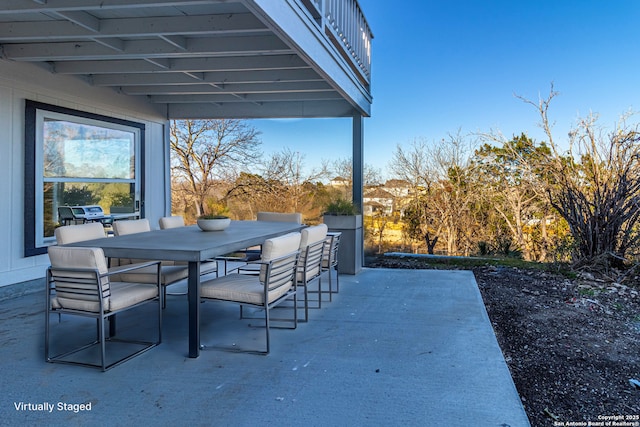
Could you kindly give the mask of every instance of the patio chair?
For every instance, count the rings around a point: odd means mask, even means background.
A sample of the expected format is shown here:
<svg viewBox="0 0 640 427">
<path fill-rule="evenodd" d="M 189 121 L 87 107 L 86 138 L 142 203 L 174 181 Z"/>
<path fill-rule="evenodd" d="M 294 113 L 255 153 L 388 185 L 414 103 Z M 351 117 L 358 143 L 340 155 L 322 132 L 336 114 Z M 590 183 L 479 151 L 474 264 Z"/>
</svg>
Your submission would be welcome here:
<svg viewBox="0 0 640 427">
<path fill-rule="evenodd" d="M 259 270 L 259 265 L 250 264 L 261 259 L 261 249 L 258 247 L 254 249 L 250 248 L 234 252 L 234 253 L 216 258 L 224 262 L 225 275 L 228 271 L 227 266 L 228 262 L 236 262 L 245 263 L 245 265 L 238 268 L 240 272 L 247 274 L 258 274 Z M 301 224 L 302 222 L 302 213 L 291 213 L 269 212 L 262 211 L 257 213 L 257 221 L 290 222 Z"/>
<path fill-rule="evenodd" d="M 108 270 L 103 251 L 99 248 L 87 248 L 52 246 L 47 250 L 51 264 L 47 271 L 46 290 L 47 298 L 45 328 L 45 358 L 46 362 L 73 364 L 98 368 L 105 371 L 138 355 L 161 343 L 161 312 L 160 273 L 159 262 L 152 262 L 120 268 L 117 273 L 138 268 L 154 269 L 156 273 L 156 282 L 150 284 L 112 281 L 111 277 L 113 273 Z M 97 319 L 97 337 L 91 343 L 51 356 L 51 335 L 50 316 L 52 313 L 78 316 Z M 115 315 L 153 302 L 157 303 L 157 340 L 153 341 L 123 340 L 115 337 Z M 99 347 L 100 363 L 92 363 L 79 356 L 84 353 L 95 356 L 95 351 L 90 349 Z M 84 334 L 81 330 L 74 333 L 66 333 L 64 340 L 73 339 Z M 107 361 L 107 346 L 113 354 L 120 354 L 115 361 Z M 106 320 L 110 320 L 111 331 L 108 336 L 104 326 Z M 62 340 L 62 335 L 59 331 L 56 335 Z M 130 347 L 136 348 L 132 353 Z"/>
<path fill-rule="evenodd" d="M 318 289 L 317 293 L 318 297 L 318 306 L 313 308 L 321 308 L 321 276 L 322 270 L 321 266 L 327 233 L 327 227 L 324 223 L 319 225 L 313 226 L 301 230 L 300 252 L 300 256 L 298 261 L 296 279 L 298 288 L 302 287 L 304 291 L 304 320 L 300 321 L 308 322 L 308 313 L 310 306 L 309 301 L 309 286 L 316 279 L 318 283 Z M 297 299 L 298 293 L 295 294 Z"/>
<path fill-rule="evenodd" d="M 260 265 L 253 262 L 261 259 L 261 248 L 255 249 L 246 249 L 227 256 L 217 258 L 224 261 L 225 261 L 225 273 L 227 270 L 227 261 L 233 261 L 245 263 L 245 265 L 238 267 L 238 272 L 246 274 L 258 274 L 260 269 Z M 290 222 L 300 224 L 302 224 L 302 213 L 292 213 L 266 212 L 262 211 L 257 213 L 257 221 Z"/>
<path fill-rule="evenodd" d="M 161 261 L 161 282 L 163 289 L 163 308 L 166 308 L 167 287 L 188 277 L 188 266 L 183 264 L 178 265 L 173 261 Z M 148 219 L 144 218 L 137 220 L 116 221 L 113 225 L 114 234 L 117 236 L 140 233 L 151 231 L 150 225 Z M 122 280 L 136 282 L 153 283 L 155 279 L 153 269 L 142 269 L 126 273 L 121 275 Z M 130 259 L 124 259 L 120 258 L 117 265 L 128 265 L 147 261 L 148 260 Z"/>
<path fill-rule="evenodd" d="M 271 327 L 270 310 L 292 296 L 294 300 L 293 319 L 278 319 L 276 320 L 291 322 L 289 329 L 295 329 L 297 325 L 296 284 L 296 268 L 299 251 L 300 233 L 291 233 L 286 235 L 266 240 L 263 245 L 263 256 L 260 262 L 261 267 L 259 276 L 237 274 L 231 274 L 207 281 L 201 284 L 201 298 L 205 300 L 214 300 L 234 302 L 240 304 L 240 319 L 244 318 L 243 313 L 243 305 L 263 308 L 266 334 L 266 351 L 251 351 L 268 355 L 270 351 L 270 336 L 269 332 Z"/>
<path fill-rule="evenodd" d="M 322 293 L 328 293 L 330 303 L 332 300 L 332 295 L 339 292 L 338 253 L 339 245 L 342 232 L 327 232 L 327 240 L 324 249 L 322 261 L 322 271 L 328 273 L 328 281 L 329 287 L 328 291 L 322 291 Z M 332 270 L 334 270 L 336 278 L 336 286 L 334 291 L 332 280 Z"/>
<path fill-rule="evenodd" d="M 327 227 L 324 223 L 319 225 L 308 227 L 301 230 L 300 253 L 298 261 L 296 278 L 297 286 L 296 301 L 301 288 L 302 288 L 304 297 L 303 301 L 304 317 L 300 322 L 308 322 L 309 314 L 308 316 L 309 308 L 317 308 L 321 308 L 322 284 L 321 280 L 323 255 L 327 244 Z M 260 264 L 259 262 L 250 262 L 245 266 L 241 267 L 237 270 L 241 274 L 255 274 Z M 310 305 L 309 293 L 317 294 L 317 300 L 318 305 L 314 307 Z M 308 291 L 313 280 L 317 280 L 317 291 Z"/>
<path fill-rule="evenodd" d="M 159 219 L 159 223 L 160 229 L 168 229 L 182 227 L 186 226 L 184 220 L 182 216 L 171 216 L 167 217 L 163 217 Z M 215 273 L 218 278 L 218 266 L 216 260 L 210 260 L 212 261 L 202 262 L 200 268 L 201 275 L 203 275 L 211 273 Z M 187 265 L 187 263 L 175 262 L 175 265 Z M 175 293 L 170 295 L 176 295 Z"/>
<path fill-rule="evenodd" d="M 84 223 L 84 219 L 79 219 L 75 216 L 71 207 L 67 206 L 59 206 L 58 209 L 58 222 L 63 226 L 74 224 L 76 224 L 79 222 Z"/>
<path fill-rule="evenodd" d="M 54 235 L 56 239 L 56 243 L 59 245 L 65 245 L 78 242 L 103 238 L 107 236 L 104 227 L 99 222 L 88 222 L 80 224 L 64 226 L 56 228 L 54 231 Z M 118 260 L 114 260 L 112 264 L 112 259 L 107 259 L 107 263 L 110 268 L 114 265 L 118 265 Z"/>
<path fill-rule="evenodd" d="M 260 221 L 286 222 L 292 222 L 302 224 L 302 213 L 291 213 L 269 212 L 257 212 L 257 220 Z"/>
<path fill-rule="evenodd" d="M 184 218 L 181 216 L 169 216 L 165 217 L 161 217 L 159 220 L 159 225 L 160 229 L 165 229 L 176 228 L 185 226 Z"/>
<path fill-rule="evenodd" d="M 64 245 L 82 241 L 98 239 L 106 237 L 104 228 L 101 224 L 93 222 L 85 223 L 71 225 L 67 225 L 59 227 L 54 230 L 54 236 L 58 245 Z M 107 261 L 109 267 L 111 264 L 111 259 Z M 58 312 L 58 318 L 61 319 L 61 314 Z"/>
<path fill-rule="evenodd" d="M 82 241 L 97 239 L 106 237 L 104 228 L 100 222 L 89 222 L 88 223 L 73 225 L 68 225 L 59 227 L 54 230 L 54 235 L 58 245 L 64 245 Z"/>
<path fill-rule="evenodd" d="M 118 236 L 131 234 L 140 233 L 151 231 L 149 220 L 146 217 L 141 219 L 133 220 L 117 221 L 114 225 L 114 235 Z"/>
</svg>

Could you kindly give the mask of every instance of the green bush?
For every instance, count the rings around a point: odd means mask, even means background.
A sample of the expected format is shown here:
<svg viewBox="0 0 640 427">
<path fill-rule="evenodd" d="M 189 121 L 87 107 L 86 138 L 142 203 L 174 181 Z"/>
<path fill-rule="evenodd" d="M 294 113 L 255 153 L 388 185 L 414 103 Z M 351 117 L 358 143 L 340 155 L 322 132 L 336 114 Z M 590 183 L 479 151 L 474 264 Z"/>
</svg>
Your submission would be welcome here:
<svg viewBox="0 0 640 427">
<path fill-rule="evenodd" d="M 355 215 L 359 213 L 355 205 L 350 201 L 342 199 L 337 199 L 327 205 L 325 215 Z"/>
</svg>

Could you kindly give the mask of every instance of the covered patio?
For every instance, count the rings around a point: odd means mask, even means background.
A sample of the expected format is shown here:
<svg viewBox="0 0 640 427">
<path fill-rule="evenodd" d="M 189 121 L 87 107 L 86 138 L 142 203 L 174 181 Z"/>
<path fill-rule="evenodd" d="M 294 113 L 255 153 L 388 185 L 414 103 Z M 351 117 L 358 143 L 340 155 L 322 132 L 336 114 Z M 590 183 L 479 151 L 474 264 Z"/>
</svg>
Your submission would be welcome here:
<svg viewBox="0 0 640 427">
<path fill-rule="evenodd" d="M 371 32 L 357 0 L 133 0 L 20 0 L 4 1 L 0 13 L 0 124 L 8 136 L 0 144 L 0 189 L 8 198 L 0 209 L 0 217 L 7 226 L 0 229 L 0 271 L 0 341 L 3 424 L 52 425 L 129 424 L 153 422 L 158 425 L 498 425 L 525 426 L 529 424 L 494 335 L 471 272 L 374 270 L 341 277 L 340 293 L 295 330 L 272 330 L 272 354 L 266 357 L 207 348 L 197 359 L 187 357 L 187 298 L 174 295 L 163 314 L 163 344 L 105 373 L 81 367 L 44 363 L 44 273 L 48 264 L 46 235 L 41 230 L 47 210 L 33 199 L 44 177 L 33 172 L 42 131 L 26 119 L 25 104 L 37 102 L 34 114 L 62 115 L 64 120 L 122 122 L 134 132 L 136 172 L 130 183 L 141 216 L 155 224 L 160 217 L 171 214 L 169 159 L 169 120 L 187 118 L 275 118 L 350 117 L 353 122 L 352 141 L 354 202 L 363 205 L 363 122 L 371 114 Z M 238 319 L 237 304 L 203 303 L 201 343 L 210 346 L 242 346 L 264 338 L 264 331 Z M 120 316 L 118 331 L 125 334 L 147 318 L 142 311 L 141 318 Z M 31 151 L 25 149 L 32 130 Z M 62 324 L 75 321 L 62 315 Z"/>
<path fill-rule="evenodd" d="M 187 329 L 185 313 L 187 302 L 185 296 L 172 296 L 164 313 L 163 344 L 105 373 L 88 368 L 44 363 L 44 291 L 3 300 L 0 321 L 3 327 L 0 337 L 1 374 L 4 382 L 3 423 L 10 425 L 83 425 L 106 422 L 117 426 L 152 422 L 157 425 L 322 425 L 529 426 L 528 421 L 488 318 L 472 272 L 452 271 L 366 269 L 357 276 L 341 275 L 340 292 L 319 310 L 312 310 L 310 321 L 294 330 L 272 330 L 272 353 L 267 356 L 231 352 L 213 348 L 202 351 L 199 359 L 189 359 L 186 353 Z M 264 338 L 264 331 L 238 319 L 237 304 L 205 303 L 202 309 L 202 343 L 209 346 L 242 346 Z M 122 316 L 118 328 L 124 333 L 139 321 Z M 45 402 L 52 404 L 52 412 L 27 409 Z M 74 412 L 74 405 L 90 404 L 90 410 Z M 60 402 L 72 410 L 60 410 Z M 63 316 L 62 322 L 75 321 Z"/>
<path fill-rule="evenodd" d="M 70 205 L 64 198 L 70 188 L 101 184 L 122 186 L 119 206 L 155 225 L 160 217 L 171 215 L 170 121 L 183 119 L 346 118 L 352 119 L 352 137 L 343 142 L 353 150 L 354 202 L 362 206 L 363 120 L 371 115 L 371 30 L 357 0 L 179 0 L 45 0 L 0 1 L 0 125 L 7 136 L 0 144 L 0 189 L 9 202 L 0 207 L 0 218 L 7 226 L 0 229 L 0 240 L 9 243 L 0 248 L 0 287 L 41 279 L 47 266 L 46 247 L 53 243 L 53 229 L 61 222 L 56 207 Z M 89 152 L 103 152 L 105 159 L 123 159 L 122 164 L 104 165 L 92 160 L 88 172 L 75 163 L 80 146 L 90 145 Z M 94 135 L 112 135 L 115 130 L 126 137 L 98 138 Z M 60 142 L 50 135 L 66 132 Z"/>
</svg>

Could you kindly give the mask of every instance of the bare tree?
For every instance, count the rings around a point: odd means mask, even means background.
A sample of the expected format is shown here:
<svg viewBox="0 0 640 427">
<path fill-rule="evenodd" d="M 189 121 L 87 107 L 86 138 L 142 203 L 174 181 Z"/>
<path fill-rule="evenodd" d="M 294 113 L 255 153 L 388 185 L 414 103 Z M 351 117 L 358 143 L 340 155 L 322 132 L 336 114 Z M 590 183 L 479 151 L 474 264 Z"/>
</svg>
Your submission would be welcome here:
<svg viewBox="0 0 640 427">
<path fill-rule="evenodd" d="M 262 164 L 262 174 L 268 181 L 281 183 L 280 187 L 281 191 L 277 195 L 286 211 L 294 212 L 309 211 L 313 202 L 313 196 L 314 190 L 313 185 L 304 185 L 314 183 L 327 177 L 328 173 L 326 169 L 305 171 L 304 164 L 304 155 L 297 151 L 293 151 L 287 147 L 278 152 L 273 154 Z"/>
<path fill-rule="evenodd" d="M 436 206 L 445 225 L 447 244 L 447 250 L 449 254 L 456 254 L 469 255 L 472 245 L 472 236 L 476 227 L 475 221 L 471 208 L 477 196 L 475 174 L 470 158 L 474 150 L 475 141 L 464 136 L 459 133 L 449 135 L 448 140 L 443 140 L 434 154 L 439 178 L 437 189 L 438 196 Z"/>
<path fill-rule="evenodd" d="M 182 192 L 182 197 L 187 197 L 195 206 L 197 216 L 205 212 L 205 200 L 215 186 L 217 181 L 237 172 L 241 167 L 255 163 L 259 158 L 259 132 L 244 121 L 231 119 L 219 119 L 217 120 L 181 120 L 172 122 L 170 131 L 172 156 L 171 163 L 172 176 L 174 185 L 173 192 Z"/>
<path fill-rule="evenodd" d="M 432 160 L 432 149 L 425 139 L 414 139 L 407 150 L 398 144 L 389 164 L 389 169 L 394 176 L 407 182 L 412 186 L 412 192 L 416 193 L 419 188 L 428 188 L 434 180 L 435 172 Z"/>
<path fill-rule="evenodd" d="M 548 111 L 551 101 L 557 95 L 552 86 L 547 99 L 540 99 L 537 103 L 521 98 L 536 108 L 541 118 L 540 124 L 549 139 L 551 154 L 544 166 L 543 174 L 550 203 L 568 223 L 575 245 L 574 262 L 579 266 L 585 265 L 606 268 L 623 266 L 630 249 L 636 247 L 639 241 L 637 228 L 640 217 L 640 133 L 637 126 L 627 124 L 628 116 L 623 116 L 613 131 L 607 132 L 597 125 L 597 117 L 593 115 L 579 121 L 577 125 L 569 134 L 569 148 L 563 153 L 554 142 Z"/>
<path fill-rule="evenodd" d="M 320 207 L 317 199 L 321 192 L 318 182 L 328 176 L 326 169 L 314 170 L 307 171 L 304 166 L 304 155 L 287 147 L 278 152 L 274 153 L 255 167 L 257 173 L 252 174 L 244 173 L 236 179 L 226 195 L 227 199 L 240 204 L 253 215 L 256 211 L 265 210 L 283 212 L 302 212 L 306 218 L 312 219 L 320 216 Z"/>
<path fill-rule="evenodd" d="M 334 161 L 327 169 L 335 175 L 331 178 L 339 178 L 341 181 L 342 190 L 340 195 L 345 199 L 350 199 L 352 195 L 353 185 L 353 167 L 351 158 L 342 158 Z M 364 186 L 372 186 L 380 184 L 382 180 L 380 170 L 371 166 L 372 165 L 365 164 L 363 174 L 364 174 L 363 181 Z"/>
<path fill-rule="evenodd" d="M 468 235 L 473 229 L 473 221 L 470 210 L 470 203 L 475 194 L 472 188 L 473 182 L 469 159 L 472 152 L 472 142 L 458 133 L 436 144 L 429 144 L 424 140 L 414 140 L 408 150 L 398 146 L 388 167 L 395 176 L 410 183 L 412 199 L 406 210 L 406 232 L 414 236 L 421 234 L 430 253 L 434 251 L 436 244 L 444 239 L 448 254 L 467 253 L 470 247 Z"/>
<path fill-rule="evenodd" d="M 428 253 L 433 254 L 437 243 L 442 234 L 443 224 L 439 215 L 435 215 L 430 202 L 434 182 L 437 173 L 431 160 L 432 147 L 430 147 L 425 139 L 415 139 L 407 149 L 398 144 L 388 167 L 394 176 L 409 183 L 411 199 L 404 210 L 404 232 L 413 239 L 423 240 L 426 244 Z"/>
</svg>

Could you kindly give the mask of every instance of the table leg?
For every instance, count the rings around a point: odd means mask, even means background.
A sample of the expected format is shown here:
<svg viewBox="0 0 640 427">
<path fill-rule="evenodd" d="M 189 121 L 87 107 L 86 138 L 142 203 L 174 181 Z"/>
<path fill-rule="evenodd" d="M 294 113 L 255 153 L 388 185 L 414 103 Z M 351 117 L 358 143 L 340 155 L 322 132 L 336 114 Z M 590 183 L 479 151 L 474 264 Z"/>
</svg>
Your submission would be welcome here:
<svg viewBox="0 0 640 427">
<path fill-rule="evenodd" d="M 188 265 L 188 292 L 189 334 L 189 358 L 196 358 L 199 356 L 200 344 L 200 332 L 199 328 L 200 324 L 200 315 L 199 311 L 200 297 L 200 262 L 194 262 L 190 261 Z"/>
</svg>

